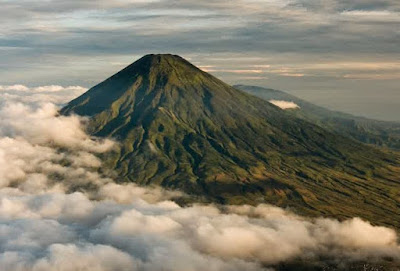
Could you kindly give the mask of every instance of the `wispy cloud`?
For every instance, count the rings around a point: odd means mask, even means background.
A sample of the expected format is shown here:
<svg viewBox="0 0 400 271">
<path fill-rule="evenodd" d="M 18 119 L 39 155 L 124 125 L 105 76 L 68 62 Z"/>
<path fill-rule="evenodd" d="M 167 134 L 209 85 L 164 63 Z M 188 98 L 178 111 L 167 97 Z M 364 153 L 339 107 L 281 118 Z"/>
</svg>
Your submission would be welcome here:
<svg viewBox="0 0 400 271">
<path fill-rule="evenodd" d="M 269 78 L 265 76 L 243 76 L 238 79 L 245 80 L 266 80 Z"/>
<path fill-rule="evenodd" d="M 376 73 L 361 73 L 357 74 L 346 74 L 342 77 L 349 79 L 353 79 L 372 80 L 387 80 L 400 79 L 400 73 L 382 73 L 384 74 Z"/>
<path fill-rule="evenodd" d="M 340 14 L 344 17 L 341 19 L 353 20 L 351 21 L 358 22 L 364 22 L 368 21 L 373 22 L 380 22 L 395 23 L 399 23 L 400 21 L 400 12 L 391 11 L 387 10 L 352 10 L 348 11 L 346 10 Z"/>
<path fill-rule="evenodd" d="M 243 74 L 259 74 L 263 73 L 263 70 L 255 69 L 220 69 L 209 69 L 205 71 L 211 72 L 226 73 Z"/>
<path fill-rule="evenodd" d="M 280 73 L 281 76 L 294 77 L 303 77 L 306 75 L 302 73 Z"/>
</svg>

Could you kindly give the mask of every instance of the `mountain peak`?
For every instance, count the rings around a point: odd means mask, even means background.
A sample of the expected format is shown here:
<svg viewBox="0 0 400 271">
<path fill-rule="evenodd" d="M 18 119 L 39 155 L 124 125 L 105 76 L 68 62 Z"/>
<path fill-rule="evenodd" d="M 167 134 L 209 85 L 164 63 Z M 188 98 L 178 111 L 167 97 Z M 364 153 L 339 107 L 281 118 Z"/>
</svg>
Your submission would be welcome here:
<svg viewBox="0 0 400 271">
<path fill-rule="evenodd" d="M 178 59 L 183 60 L 183 58 L 181 56 L 167 53 L 168 54 L 148 54 L 142 57 L 141 59 L 149 59 L 158 60 L 165 59 L 163 60 L 174 59 Z"/>
<path fill-rule="evenodd" d="M 182 75 L 191 73 L 192 75 L 197 72 L 203 72 L 182 57 L 178 55 L 168 54 L 148 54 L 139 59 L 115 75 L 122 74 L 126 77 L 126 73 L 131 73 L 131 75 L 139 74 L 141 75 L 158 76 L 156 75 L 170 76 L 174 74 L 177 75 Z"/>
<path fill-rule="evenodd" d="M 154 102 L 160 99 L 170 99 L 172 94 L 176 99 L 185 92 L 185 99 L 201 100 L 211 92 L 218 95 L 227 98 L 232 94 L 231 87 L 223 82 L 198 68 L 183 58 L 177 55 L 167 54 L 149 54 L 144 56 L 125 68 L 94 87 L 84 94 L 71 102 L 61 112 L 65 114 L 73 112 L 83 115 L 92 116 L 111 106 L 120 99 L 126 99 L 143 95 L 155 98 Z M 85 107 L 75 105 L 84 103 Z M 243 96 L 244 93 L 236 90 Z M 131 101 L 126 101 L 130 104 Z"/>
<path fill-rule="evenodd" d="M 148 66 L 149 67 L 154 66 L 158 66 L 168 64 L 170 65 L 175 64 L 180 62 L 184 62 L 188 63 L 185 59 L 178 55 L 168 54 L 147 54 L 130 65 L 130 66 L 135 65 L 135 66 L 140 65 Z"/>
</svg>

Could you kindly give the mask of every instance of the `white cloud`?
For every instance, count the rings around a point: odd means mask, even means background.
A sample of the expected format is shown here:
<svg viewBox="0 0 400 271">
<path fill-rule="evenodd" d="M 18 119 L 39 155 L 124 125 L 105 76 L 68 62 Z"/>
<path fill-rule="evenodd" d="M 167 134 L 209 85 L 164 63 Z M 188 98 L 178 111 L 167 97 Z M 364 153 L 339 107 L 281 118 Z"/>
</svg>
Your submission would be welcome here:
<svg viewBox="0 0 400 271">
<path fill-rule="evenodd" d="M 29 91 L 29 88 L 23 85 L 16 85 L 4 86 L 0 85 L 0 91 Z"/>
<path fill-rule="evenodd" d="M 64 271 L 87 270 L 99 271 L 114 270 L 137 270 L 137 265 L 129 255 L 121 251 L 116 248 L 105 245 L 99 245 L 85 244 L 80 246 L 73 244 L 53 244 L 44 252 L 44 257 L 36 260 L 31 259 L 22 253 L 16 252 L 7 252 L 0 254 L 0 262 L 4 271 L 26 270 L 43 271 L 50 271 L 55 270 Z"/>
<path fill-rule="evenodd" d="M 65 87 L 57 85 L 42 86 L 36 87 L 28 87 L 24 85 L 0 85 L 0 96 L 1 100 L 5 100 L 10 101 L 27 103 L 31 104 L 36 103 L 44 103 L 46 102 L 58 104 L 62 104 L 66 103 L 85 92 L 87 89 L 80 86 L 71 86 Z"/>
<path fill-rule="evenodd" d="M 21 103 L 6 103 L 0 110 L 0 135 L 7 136 L 29 138 L 30 142 L 38 144 L 50 143 L 65 147 L 78 148 L 99 152 L 104 152 L 110 149 L 113 143 L 109 140 L 104 140 L 101 145 L 92 140 L 84 131 L 81 122 L 83 120 L 76 116 L 64 117 L 66 116 L 58 116 L 58 108 L 53 104 L 47 103 L 36 109 L 30 107 Z"/>
<path fill-rule="evenodd" d="M 295 103 L 291 101 L 277 100 L 269 100 L 269 102 L 281 108 L 282 109 L 295 109 L 300 107 Z"/>
</svg>

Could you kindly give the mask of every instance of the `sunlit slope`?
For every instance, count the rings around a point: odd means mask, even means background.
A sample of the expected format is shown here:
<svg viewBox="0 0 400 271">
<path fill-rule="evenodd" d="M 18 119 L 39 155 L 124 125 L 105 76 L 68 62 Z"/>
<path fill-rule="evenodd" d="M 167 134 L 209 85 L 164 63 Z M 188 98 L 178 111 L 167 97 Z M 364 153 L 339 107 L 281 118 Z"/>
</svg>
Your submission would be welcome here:
<svg viewBox="0 0 400 271">
<path fill-rule="evenodd" d="M 201 200 L 232 204 L 265 202 L 292 208 L 303 214 L 341 217 L 360 216 L 378 223 L 399 225 L 400 181 L 399 158 L 394 154 L 386 153 L 333 133 L 290 114 L 261 99 L 238 90 L 197 68 L 179 56 L 169 55 L 147 55 L 71 102 L 62 111 L 63 115 L 74 113 L 91 117 L 88 129 L 93 135 L 116 138 L 121 142 L 120 149 L 104 157 L 108 168 L 116 170 L 118 181 L 130 181 L 145 185 L 158 185 L 182 190 Z"/>
</svg>

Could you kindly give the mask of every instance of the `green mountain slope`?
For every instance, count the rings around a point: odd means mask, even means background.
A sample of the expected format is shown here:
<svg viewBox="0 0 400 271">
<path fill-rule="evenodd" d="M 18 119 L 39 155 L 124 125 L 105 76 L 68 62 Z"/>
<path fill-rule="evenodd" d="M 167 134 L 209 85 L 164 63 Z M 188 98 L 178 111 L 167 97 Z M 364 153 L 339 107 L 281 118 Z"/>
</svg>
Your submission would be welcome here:
<svg viewBox="0 0 400 271">
<path fill-rule="evenodd" d="M 61 110 L 62 114 L 76 114 L 90 116 L 88 131 L 96 136 L 113 137 L 122 142 L 118 150 L 104 157 L 107 167 L 116 171 L 118 181 L 130 181 L 145 185 L 157 185 L 182 190 L 201 200 L 233 204 L 265 202 L 285 207 L 290 207 L 303 214 L 341 217 L 360 216 L 379 223 L 399 226 L 400 216 L 399 208 L 400 204 L 399 156 L 381 151 L 328 131 L 296 117 L 261 99 L 238 90 L 197 68 L 179 56 L 169 55 L 147 55 L 106 80 L 71 102 Z"/>
<path fill-rule="evenodd" d="M 298 117 L 305 119 L 317 124 L 322 127 L 341 134 L 355 139 L 365 143 L 400 150 L 400 123 L 374 120 L 362 117 L 352 116 L 354 115 L 334 111 L 315 105 L 282 91 L 254 86 L 240 85 L 236 85 L 233 87 L 267 100 L 279 100 L 292 101 L 300 106 L 300 110 L 291 110 L 291 113 Z"/>
</svg>

